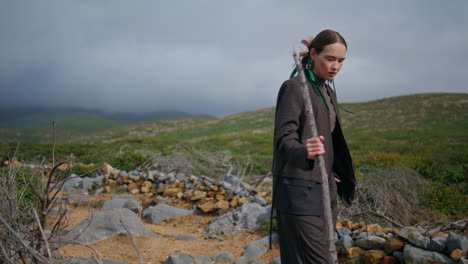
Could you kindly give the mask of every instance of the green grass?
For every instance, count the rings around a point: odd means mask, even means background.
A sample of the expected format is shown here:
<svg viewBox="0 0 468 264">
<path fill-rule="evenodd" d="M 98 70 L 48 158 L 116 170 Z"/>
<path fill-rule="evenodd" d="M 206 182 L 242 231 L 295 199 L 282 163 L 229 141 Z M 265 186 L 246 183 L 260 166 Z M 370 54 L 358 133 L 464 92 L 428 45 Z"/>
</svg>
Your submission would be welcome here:
<svg viewBox="0 0 468 264">
<path fill-rule="evenodd" d="M 468 94 L 419 94 L 382 99 L 364 103 L 343 104 L 344 108 L 353 112 L 353 114 L 342 111 L 342 125 L 354 162 L 358 177 L 365 176 L 367 169 L 397 166 L 403 166 L 413 168 L 436 184 L 442 182 L 449 190 L 434 184 L 433 193 L 448 193 L 453 190 L 457 195 L 468 195 L 466 179 L 468 174 L 468 100 Z M 111 160 L 116 167 L 121 166 L 128 170 L 142 162 L 144 158 L 134 153 L 160 153 L 165 156 L 184 149 L 195 149 L 210 153 L 229 152 L 232 157 L 232 162 L 242 164 L 249 161 L 249 174 L 267 174 L 271 167 L 274 114 L 274 108 L 267 108 L 216 119 L 187 119 L 165 120 L 126 125 L 95 119 L 83 119 L 71 122 L 57 122 L 57 139 L 56 154 L 57 160 L 75 156 L 77 160 L 86 163 L 98 163 Z M 41 156 L 51 157 L 52 129 L 30 129 L 8 130 L 0 129 L 0 139 L 20 133 L 24 143 L 19 144 L 19 160 L 40 160 Z M 447 205 L 446 213 L 452 212 L 455 202 L 447 200 L 441 200 L 427 205 L 439 210 Z M 0 144 L 0 154 L 4 157 L 11 155 L 17 147 L 16 143 Z"/>
</svg>

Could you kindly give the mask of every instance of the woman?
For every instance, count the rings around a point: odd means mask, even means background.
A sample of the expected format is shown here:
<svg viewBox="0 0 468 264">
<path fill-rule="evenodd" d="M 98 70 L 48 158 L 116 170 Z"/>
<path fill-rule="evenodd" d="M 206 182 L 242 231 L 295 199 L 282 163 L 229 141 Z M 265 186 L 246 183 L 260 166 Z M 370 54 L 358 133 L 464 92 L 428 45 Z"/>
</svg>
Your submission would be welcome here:
<svg viewBox="0 0 468 264">
<path fill-rule="evenodd" d="M 273 206 L 276 210 L 277 214 L 281 259 L 281 264 L 329 263 L 329 251 L 323 210 L 320 169 L 315 160 L 318 155 L 324 155 L 326 169 L 329 179 L 330 197 L 334 224 L 336 225 L 337 209 L 337 191 L 346 206 L 350 206 L 354 195 L 355 179 L 351 157 L 341 129 L 341 120 L 335 92 L 329 86 L 340 70 L 345 59 L 347 48 L 346 40 L 337 32 L 332 30 L 323 30 L 313 40 L 301 42 L 307 46 L 308 51 L 302 55 L 302 62 L 310 91 L 312 105 L 319 137 L 313 139 L 310 133 L 311 129 L 306 126 L 304 102 L 301 91 L 301 83 L 299 76 L 293 77 L 296 69 L 289 80 L 285 81 L 279 91 L 276 108 L 274 139 L 273 175 L 274 179 L 273 190 Z"/>
</svg>

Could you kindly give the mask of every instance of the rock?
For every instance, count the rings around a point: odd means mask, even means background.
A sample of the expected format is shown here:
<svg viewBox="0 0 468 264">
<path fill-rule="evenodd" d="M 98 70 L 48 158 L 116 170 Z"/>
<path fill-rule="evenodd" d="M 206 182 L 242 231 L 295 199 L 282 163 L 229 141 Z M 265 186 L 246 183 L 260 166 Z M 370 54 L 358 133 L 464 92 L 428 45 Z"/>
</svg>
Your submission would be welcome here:
<svg viewBox="0 0 468 264">
<path fill-rule="evenodd" d="M 248 244 L 247 244 L 245 248 L 250 247 L 254 247 L 265 246 L 269 245 L 269 236 L 266 236 L 258 240 L 253 241 Z M 276 234 L 272 234 L 272 243 L 277 242 L 279 238 L 278 234 L 274 233 Z"/>
<path fill-rule="evenodd" d="M 272 264 L 281 264 L 281 258 L 279 257 L 277 257 L 273 259 L 271 263 Z"/>
<path fill-rule="evenodd" d="M 229 192 L 236 194 L 240 193 L 245 185 L 238 177 L 231 175 L 226 175 L 220 183 L 219 186 L 221 186 Z"/>
<path fill-rule="evenodd" d="M 208 213 L 216 211 L 218 208 L 216 202 L 217 201 L 211 200 L 201 205 L 197 205 L 199 206 L 197 207 L 205 213 Z"/>
<path fill-rule="evenodd" d="M 252 202 L 258 203 L 259 204 L 263 206 L 267 204 L 267 203 L 263 197 L 261 195 L 257 194 L 256 194 L 253 199 Z"/>
<path fill-rule="evenodd" d="M 353 232 L 350 229 L 346 228 L 341 228 L 337 229 L 337 232 L 340 238 L 341 237 L 347 235 L 349 235 Z"/>
<path fill-rule="evenodd" d="M 250 202 L 252 199 L 252 197 L 244 197 L 239 199 L 239 204 L 242 205 L 243 205 Z"/>
<path fill-rule="evenodd" d="M 64 235 L 65 242 L 72 241 L 80 242 L 86 244 L 97 242 L 119 234 L 127 233 L 123 225 L 135 236 L 139 236 L 144 234 L 152 236 L 158 236 L 145 227 L 134 213 L 128 209 L 124 208 L 118 208 L 98 212 L 86 219 Z"/>
<path fill-rule="evenodd" d="M 142 208 L 141 203 L 133 199 L 127 199 L 129 200 L 121 199 L 112 199 L 107 201 L 106 201 L 101 208 L 101 210 L 106 210 L 118 208 L 125 208 L 129 209 L 135 213 L 137 214 L 141 213 Z"/>
<path fill-rule="evenodd" d="M 193 192 L 193 196 L 189 199 L 192 201 L 196 201 L 200 200 L 204 198 L 206 198 L 207 193 L 203 191 L 198 191 L 198 190 Z"/>
<path fill-rule="evenodd" d="M 409 235 L 415 232 L 419 233 L 418 229 L 413 227 L 406 227 L 404 228 L 403 228 L 398 232 L 398 236 L 404 240 L 405 241 L 409 241 Z"/>
<path fill-rule="evenodd" d="M 405 244 L 401 239 L 395 238 L 390 238 L 392 239 L 388 239 L 385 244 L 385 251 L 387 254 L 391 254 L 393 252 L 397 250 L 399 250 L 403 248 Z"/>
<path fill-rule="evenodd" d="M 377 263 L 381 260 L 386 256 L 385 252 L 382 250 L 368 250 L 370 251 L 366 251 L 362 256 L 362 259 L 364 263 L 365 264 L 373 264 Z"/>
<path fill-rule="evenodd" d="M 210 257 L 203 255 L 199 255 L 194 257 L 194 263 L 197 264 L 213 264 L 214 262 Z"/>
<path fill-rule="evenodd" d="M 62 264 L 95 264 L 96 262 L 94 259 L 90 258 L 89 259 L 85 258 L 69 258 L 65 259 L 61 259 L 59 263 Z M 132 264 L 129 262 L 125 262 L 114 260 L 102 259 L 102 264 Z"/>
<path fill-rule="evenodd" d="M 230 205 L 229 202 L 228 202 L 224 200 L 220 200 L 216 203 L 216 207 L 219 209 L 228 209 Z"/>
<path fill-rule="evenodd" d="M 148 222 L 152 224 L 157 224 L 162 222 L 166 220 L 167 218 L 172 217 L 193 214 L 193 211 L 189 210 L 182 209 L 170 206 L 162 203 L 155 206 L 151 206 L 144 210 L 143 214 L 143 218 Z"/>
<path fill-rule="evenodd" d="M 431 234 L 431 239 L 435 238 L 436 237 L 441 237 L 445 239 L 448 237 L 445 233 L 441 232 L 438 232 L 434 233 L 432 236 Z"/>
<path fill-rule="evenodd" d="M 408 236 L 408 238 L 409 242 L 418 247 L 424 249 L 428 249 L 429 247 L 430 242 L 430 238 L 422 235 L 418 232 L 411 232 Z"/>
<path fill-rule="evenodd" d="M 345 252 L 348 258 L 355 258 L 360 256 L 365 253 L 365 252 L 366 251 L 359 247 L 350 247 L 352 248 L 347 248 Z"/>
<path fill-rule="evenodd" d="M 115 169 L 112 166 L 106 163 L 101 167 L 101 171 L 102 170 L 104 174 L 109 174 Z"/>
<path fill-rule="evenodd" d="M 130 183 L 131 181 L 132 183 L 130 175 L 121 175 L 123 176 L 118 176 L 117 181 L 116 179 L 117 184 L 121 185 Z"/>
<path fill-rule="evenodd" d="M 455 250 L 451 252 L 450 256 L 453 260 L 457 261 L 466 254 L 465 253 L 463 250 L 459 249 L 455 249 Z"/>
<path fill-rule="evenodd" d="M 183 191 L 183 189 L 182 188 L 172 187 L 174 188 L 169 188 L 164 191 L 162 195 L 165 196 L 175 197 L 179 192 Z"/>
<path fill-rule="evenodd" d="M 234 256 L 231 254 L 227 252 L 222 252 L 224 253 L 220 253 L 212 257 L 215 263 L 232 263 L 233 259 L 234 261 Z"/>
<path fill-rule="evenodd" d="M 244 251 L 244 255 L 234 262 L 234 264 L 248 264 L 254 261 L 267 252 L 267 248 L 263 247 L 247 247 L 245 253 Z"/>
<path fill-rule="evenodd" d="M 215 221 L 208 226 L 208 232 L 213 233 L 217 235 L 222 235 L 237 231 L 251 230 L 257 227 L 261 224 L 263 220 L 268 218 L 271 209 L 271 205 L 263 207 L 256 203 L 246 203 L 242 207 L 221 216 Z"/>
<path fill-rule="evenodd" d="M 164 235 L 165 235 L 165 231 L 164 227 L 157 225 L 150 225 L 148 228 L 153 232 L 157 234 Z"/>
<path fill-rule="evenodd" d="M 462 236 L 457 234 L 453 232 L 449 232 L 446 243 L 449 251 L 452 251 L 456 249 L 460 249 L 467 253 L 468 250 L 468 241 L 467 237 Z"/>
<path fill-rule="evenodd" d="M 431 239 L 429 246 L 429 249 L 433 251 L 442 252 L 446 249 L 446 238 L 440 237 L 433 237 L 435 238 Z"/>
<path fill-rule="evenodd" d="M 368 237 L 360 239 L 355 241 L 356 246 L 360 247 L 364 249 L 371 250 L 378 249 L 382 249 L 382 251 L 385 247 L 386 240 L 380 237 L 374 236 L 368 236 Z"/>
<path fill-rule="evenodd" d="M 176 253 L 172 255 L 168 257 L 168 259 L 163 263 L 166 264 L 195 264 L 193 257 L 187 254 L 183 253 Z"/>
<path fill-rule="evenodd" d="M 129 190 L 133 193 L 132 191 L 134 190 L 138 190 L 138 187 L 136 183 L 134 182 L 130 182 L 127 187 L 128 189 Z"/>
<path fill-rule="evenodd" d="M 117 194 L 119 195 L 114 195 L 113 194 L 112 199 L 133 199 L 134 197 L 134 195 L 126 194 Z"/>
<path fill-rule="evenodd" d="M 94 178 L 90 177 L 87 177 L 83 178 L 81 184 L 81 188 L 87 190 L 94 186 L 100 186 L 104 183 L 105 179 L 105 177 L 103 176 L 98 176 Z"/>
<path fill-rule="evenodd" d="M 349 248 L 354 247 L 355 244 L 353 239 L 352 239 L 350 235 L 345 235 L 341 237 L 340 238 L 337 242 L 337 246 L 336 244 L 337 249 L 345 249 Z"/>
<path fill-rule="evenodd" d="M 69 178 L 69 180 L 65 181 L 65 182 L 62 187 L 62 191 L 68 191 L 73 188 L 79 188 L 81 185 L 81 181 L 82 183 L 83 179 L 79 177 L 75 174 L 71 174 Z"/>
<path fill-rule="evenodd" d="M 352 223 L 351 221 L 344 221 L 343 224 L 343 226 L 349 229 L 354 230 L 360 228 L 360 225 L 356 223 Z"/>
<path fill-rule="evenodd" d="M 454 261 L 448 257 L 439 253 L 431 251 L 426 251 L 422 249 L 415 247 L 411 245 L 407 244 L 404 248 L 403 252 L 405 264 L 423 264 L 428 263 L 425 261 L 438 261 L 442 264 L 455 264 L 455 261 Z"/>
<path fill-rule="evenodd" d="M 363 232 L 359 233 L 357 237 L 355 239 L 357 240 L 367 238 L 370 234 L 366 232 Z"/>
</svg>

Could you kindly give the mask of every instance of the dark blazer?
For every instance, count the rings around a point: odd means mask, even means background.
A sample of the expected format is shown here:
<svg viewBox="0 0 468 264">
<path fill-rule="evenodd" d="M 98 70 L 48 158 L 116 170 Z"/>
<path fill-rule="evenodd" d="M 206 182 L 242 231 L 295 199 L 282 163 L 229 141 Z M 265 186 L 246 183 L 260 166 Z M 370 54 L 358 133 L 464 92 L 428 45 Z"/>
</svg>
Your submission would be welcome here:
<svg viewBox="0 0 468 264">
<path fill-rule="evenodd" d="M 321 215 L 323 210 L 322 206 L 321 181 L 320 168 L 316 165 L 314 160 L 308 160 L 305 144 L 306 140 L 312 137 L 310 129 L 305 127 L 305 108 L 302 96 L 300 78 L 297 76 L 284 82 L 279 91 L 277 101 L 275 119 L 273 165 L 272 170 L 273 177 L 274 207 L 283 212 L 302 215 Z M 326 169 L 330 178 L 330 182 L 333 183 L 333 175 L 342 181 L 337 184 L 338 194 L 346 206 L 350 206 L 354 196 L 355 178 L 351 157 L 341 129 L 341 119 L 335 93 L 326 85 L 330 97 L 337 116 L 334 132 L 332 134 L 330 126 L 329 113 L 325 103 L 321 101 L 308 82 L 318 134 L 325 137 L 324 145 L 325 149 L 324 157 Z"/>
</svg>

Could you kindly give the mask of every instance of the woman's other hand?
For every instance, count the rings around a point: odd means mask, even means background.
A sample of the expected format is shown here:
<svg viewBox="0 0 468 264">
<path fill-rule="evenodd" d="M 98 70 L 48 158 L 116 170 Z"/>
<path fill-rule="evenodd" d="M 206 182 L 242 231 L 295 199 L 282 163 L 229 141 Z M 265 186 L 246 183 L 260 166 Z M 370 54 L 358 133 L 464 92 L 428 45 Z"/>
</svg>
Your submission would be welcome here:
<svg viewBox="0 0 468 264">
<path fill-rule="evenodd" d="M 326 139 L 322 136 L 318 136 L 320 137 L 306 139 L 308 140 L 306 141 L 307 155 L 307 159 L 313 160 L 319 155 L 321 155 L 325 153 L 323 142 Z"/>
</svg>

